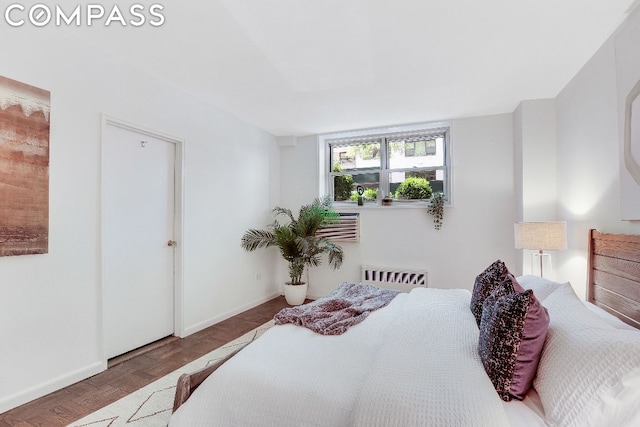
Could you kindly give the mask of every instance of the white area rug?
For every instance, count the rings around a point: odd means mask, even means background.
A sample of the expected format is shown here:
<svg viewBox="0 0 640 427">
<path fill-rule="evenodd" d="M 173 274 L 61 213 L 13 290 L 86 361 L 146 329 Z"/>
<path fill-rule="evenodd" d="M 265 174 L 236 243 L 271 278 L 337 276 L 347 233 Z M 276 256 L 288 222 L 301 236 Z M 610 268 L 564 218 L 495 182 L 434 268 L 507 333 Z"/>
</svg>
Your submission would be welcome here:
<svg viewBox="0 0 640 427">
<path fill-rule="evenodd" d="M 122 426 L 167 427 L 172 410 L 177 380 L 181 374 L 195 371 L 221 359 L 242 345 L 261 335 L 273 325 L 272 320 L 227 344 L 199 358 L 127 396 L 67 426 L 70 427 L 118 427 Z"/>
</svg>

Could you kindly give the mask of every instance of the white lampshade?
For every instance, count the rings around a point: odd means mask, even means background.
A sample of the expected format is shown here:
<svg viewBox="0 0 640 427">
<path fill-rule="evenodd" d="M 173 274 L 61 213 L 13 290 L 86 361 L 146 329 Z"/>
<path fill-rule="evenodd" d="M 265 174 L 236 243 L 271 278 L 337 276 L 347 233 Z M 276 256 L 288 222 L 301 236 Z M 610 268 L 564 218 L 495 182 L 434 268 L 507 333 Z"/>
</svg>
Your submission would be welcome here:
<svg viewBox="0 0 640 427">
<path fill-rule="evenodd" d="M 515 240 L 515 249 L 550 250 L 567 250 L 567 226 L 566 222 L 522 222 L 514 224 Z"/>
</svg>

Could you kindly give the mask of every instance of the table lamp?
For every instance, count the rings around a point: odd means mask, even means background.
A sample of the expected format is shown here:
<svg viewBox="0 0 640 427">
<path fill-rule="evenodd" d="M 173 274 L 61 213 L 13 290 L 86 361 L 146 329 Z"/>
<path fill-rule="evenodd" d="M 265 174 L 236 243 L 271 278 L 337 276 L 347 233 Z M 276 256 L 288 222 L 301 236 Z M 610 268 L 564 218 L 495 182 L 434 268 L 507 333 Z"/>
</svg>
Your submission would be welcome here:
<svg viewBox="0 0 640 427">
<path fill-rule="evenodd" d="M 538 255 L 540 259 L 540 276 L 543 277 L 543 250 L 563 250 L 567 249 L 567 222 L 522 222 L 514 224 L 515 244 L 516 249 L 525 249 L 538 250 Z"/>
</svg>

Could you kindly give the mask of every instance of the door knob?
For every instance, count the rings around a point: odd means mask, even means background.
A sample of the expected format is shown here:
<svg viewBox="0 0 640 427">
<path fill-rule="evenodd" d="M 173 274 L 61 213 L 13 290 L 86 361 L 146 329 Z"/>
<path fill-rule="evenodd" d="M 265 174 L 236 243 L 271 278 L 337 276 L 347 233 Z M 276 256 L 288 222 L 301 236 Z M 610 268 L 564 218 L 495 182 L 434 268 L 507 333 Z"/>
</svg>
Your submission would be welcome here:
<svg viewBox="0 0 640 427">
<path fill-rule="evenodd" d="M 177 242 L 176 244 L 176 241 L 173 240 L 169 240 L 167 244 L 170 247 L 176 246 Z"/>
</svg>

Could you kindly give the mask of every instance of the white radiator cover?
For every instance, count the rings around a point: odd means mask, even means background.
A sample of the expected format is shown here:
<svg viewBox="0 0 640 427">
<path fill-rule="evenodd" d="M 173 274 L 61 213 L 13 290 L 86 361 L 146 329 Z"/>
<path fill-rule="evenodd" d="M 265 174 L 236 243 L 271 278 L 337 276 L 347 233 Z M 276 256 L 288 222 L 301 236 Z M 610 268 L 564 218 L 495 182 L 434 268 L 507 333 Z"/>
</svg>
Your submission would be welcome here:
<svg viewBox="0 0 640 427">
<path fill-rule="evenodd" d="M 428 287 L 428 274 L 426 270 L 414 269 L 380 267 L 367 265 L 363 265 L 361 271 L 361 282 L 374 285 L 382 288 L 393 289 L 403 292 L 407 292 L 416 287 Z"/>
</svg>

